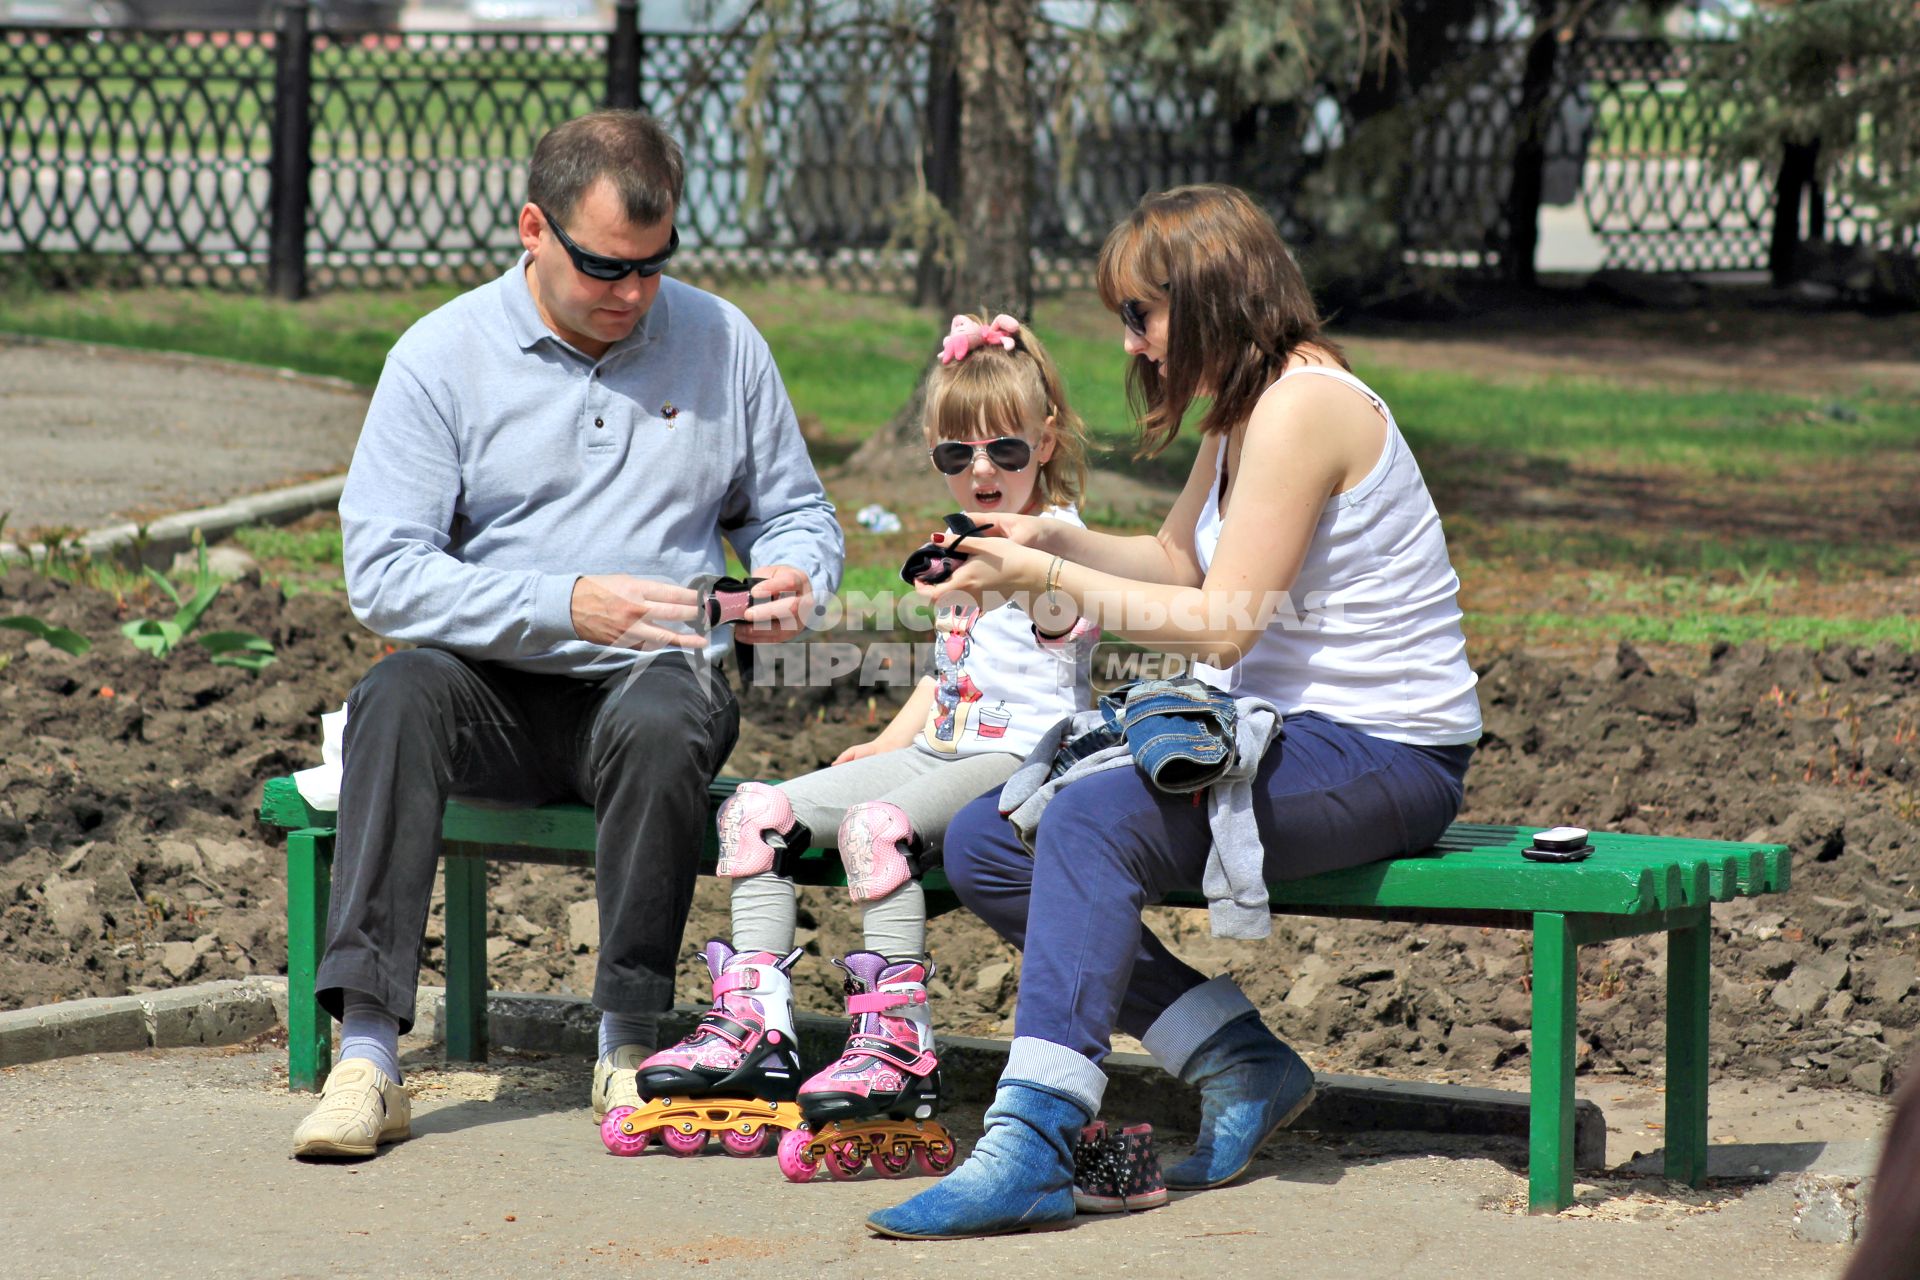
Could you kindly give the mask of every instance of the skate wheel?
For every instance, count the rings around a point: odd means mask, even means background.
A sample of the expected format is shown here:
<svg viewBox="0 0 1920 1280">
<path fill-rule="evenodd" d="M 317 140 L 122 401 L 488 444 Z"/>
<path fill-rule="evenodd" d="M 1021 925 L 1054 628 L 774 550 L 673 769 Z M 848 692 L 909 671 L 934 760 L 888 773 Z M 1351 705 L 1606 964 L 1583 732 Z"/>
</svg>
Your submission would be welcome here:
<svg viewBox="0 0 1920 1280">
<path fill-rule="evenodd" d="M 627 1157 L 639 1155 L 651 1141 L 652 1133 L 650 1129 L 633 1127 L 629 1121 L 635 1110 L 629 1107 L 616 1107 L 609 1111 L 602 1122 L 601 1133 L 603 1144 L 610 1153 L 618 1156 Z"/>
<path fill-rule="evenodd" d="M 777 1151 L 777 1159 L 782 1174 L 792 1182 L 803 1183 L 810 1181 L 818 1170 L 819 1161 L 808 1152 L 815 1138 L 811 1131 L 803 1127 L 789 1130 L 781 1137 Z"/>
<path fill-rule="evenodd" d="M 733 1156 L 745 1158 L 758 1156 L 763 1152 L 769 1140 L 770 1130 L 765 1126 L 756 1126 L 751 1133 L 743 1133 L 736 1129 L 725 1130 L 721 1135 L 721 1144 L 726 1153 Z"/>
<path fill-rule="evenodd" d="M 828 1148 L 824 1163 L 830 1175 L 836 1180 L 847 1180 L 856 1176 L 864 1166 L 865 1160 L 856 1142 L 849 1140 L 831 1144 Z"/>
<path fill-rule="evenodd" d="M 930 1176 L 943 1176 L 952 1169 L 958 1151 L 950 1141 L 944 1152 L 936 1152 L 928 1146 L 919 1146 L 914 1153 L 914 1159 L 920 1170 Z"/>
<path fill-rule="evenodd" d="M 690 1156 L 699 1154 L 707 1144 L 708 1136 L 705 1131 L 696 1131 L 690 1134 L 674 1126 L 663 1126 L 660 1131 L 661 1139 L 669 1150 L 679 1156 Z"/>
<path fill-rule="evenodd" d="M 913 1162 L 913 1151 L 903 1146 L 898 1146 L 891 1149 L 873 1151 L 872 1162 L 877 1171 L 883 1176 L 888 1178 L 897 1177 L 904 1173 Z"/>
</svg>

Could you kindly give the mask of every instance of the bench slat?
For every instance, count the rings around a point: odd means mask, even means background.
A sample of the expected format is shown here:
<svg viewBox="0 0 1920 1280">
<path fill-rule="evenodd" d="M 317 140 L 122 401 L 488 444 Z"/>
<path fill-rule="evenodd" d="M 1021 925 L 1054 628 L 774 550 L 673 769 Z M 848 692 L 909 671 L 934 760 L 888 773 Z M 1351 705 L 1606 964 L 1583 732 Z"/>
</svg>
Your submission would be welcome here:
<svg viewBox="0 0 1920 1280">
<path fill-rule="evenodd" d="M 1594 857 L 1576 864 L 1539 864 L 1520 857 L 1538 827 L 1458 822 L 1427 852 L 1270 886 L 1271 902 L 1280 911 L 1304 907 L 1632 915 L 1652 914 L 1788 888 L 1790 861 L 1786 847 L 1596 831 Z M 587 858 L 594 846 L 593 812 L 587 805 L 560 804 L 529 808 L 493 808 L 456 800 L 448 804 L 443 833 L 463 853 L 488 847 L 564 850 Z M 260 813 L 272 825 L 295 828 L 331 827 L 335 816 L 308 807 L 288 777 L 267 782 Z M 844 875 L 831 853 L 815 848 L 802 857 L 795 879 L 803 884 L 844 884 Z M 740 779 L 720 778 L 708 790 L 714 808 L 732 794 Z M 710 835 L 702 857 L 710 872 L 715 852 Z M 946 889 L 943 876 L 929 888 Z"/>
</svg>

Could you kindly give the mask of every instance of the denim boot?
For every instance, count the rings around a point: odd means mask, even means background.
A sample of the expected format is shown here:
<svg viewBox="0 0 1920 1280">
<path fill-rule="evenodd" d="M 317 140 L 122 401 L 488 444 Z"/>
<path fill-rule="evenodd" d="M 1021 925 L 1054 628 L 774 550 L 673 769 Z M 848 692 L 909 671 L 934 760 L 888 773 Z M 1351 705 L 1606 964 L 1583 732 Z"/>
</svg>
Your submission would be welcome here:
<svg viewBox="0 0 1920 1280">
<path fill-rule="evenodd" d="M 1201 1088 L 1202 1110 L 1198 1139 L 1192 1156 L 1164 1170 L 1168 1188 L 1193 1191 L 1221 1186 L 1242 1176 L 1264 1143 L 1304 1112 L 1316 1092 L 1313 1072 L 1301 1057 L 1269 1031 L 1256 1013 L 1249 1012 L 1222 1026 L 1193 1051 L 1177 1073 L 1182 1080 Z"/>
<path fill-rule="evenodd" d="M 1019 1037 L 1009 1060 L 1009 1074 L 1026 1067 L 1064 1064 L 1062 1071 L 1033 1070 L 1042 1080 L 1003 1078 L 985 1118 L 985 1131 L 965 1162 L 938 1183 L 899 1205 L 872 1214 L 868 1226 L 882 1235 L 911 1239 L 964 1238 L 1008 1233 L 1068 1224 L 1075 1215 L 1073 1151 L 1078 1137 L 1097 1109 L 1104 1076 L 1086 1059 L 1066 1048 Z M 1039 1044 L 1037 1055 L 1022 1052 Z"/>
</svg>

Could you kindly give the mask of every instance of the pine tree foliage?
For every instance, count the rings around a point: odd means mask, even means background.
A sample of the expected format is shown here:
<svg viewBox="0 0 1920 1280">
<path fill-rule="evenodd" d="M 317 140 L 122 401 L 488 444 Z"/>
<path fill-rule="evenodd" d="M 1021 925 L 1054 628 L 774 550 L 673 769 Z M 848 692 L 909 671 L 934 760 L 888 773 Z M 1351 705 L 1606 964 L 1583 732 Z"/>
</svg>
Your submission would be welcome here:
<svg viewBox="0 0 1920 1280">
<path fill-rule="evenodd" d="M 1709 117 L 1722 122 L 1715 131 L 1716 157 L 1723 165 L 1756 160 L 1777 166 L 1788 147 L 1813 148 L 1819 177 L 1905 226 L 1920 222 L 1920 7 L 1911 0 L 1778 0 L 1755 9 L 1740 25 L 1735 41 L 1701 59 L 1691 83 Z"/>
</svg>

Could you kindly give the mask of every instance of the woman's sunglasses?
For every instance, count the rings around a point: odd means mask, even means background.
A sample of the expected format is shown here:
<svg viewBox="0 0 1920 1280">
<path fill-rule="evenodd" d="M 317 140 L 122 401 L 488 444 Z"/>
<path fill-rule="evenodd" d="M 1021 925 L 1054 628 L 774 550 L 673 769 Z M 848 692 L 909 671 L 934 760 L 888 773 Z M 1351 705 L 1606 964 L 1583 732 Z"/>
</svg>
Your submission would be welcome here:
<svg viewBox="0 0 1920 1280">
<path fill-rule="evenodd" d="M 1032 459 L 1032 448 L 1028 442 L 1018 437 L 1004 436 L 985 441 L 944 441 L 932 447 L 928 452 L 936 468 L 944 475 L 952 476 L 962 474 L 971 467 L 976 456 L 983 451 L 992 465 L 1001 471 L 1015 473 L 1025 470 Z"/>
<path fill-rule="evenodd" d="M 537 207 L 579 272 L 593 279 L 604 281 L 618 281 L 633 273 L 644 279 L 656 276 L 664 269 L 679 247 L 678 227 L 672 228 L 668 245 L 661 253 L 643 259 L 624 259 L 591 253 L 583 249 L 571 239 L 557 221 L 543 208 Z"/>
<path fill-rule="evenodd" d="M 1138 299 L 1130 298 L 1122 302 L 1119 311 L 1123 324 L 1128 331 L 1140 338 L 1145 338 L 1147 322 L 1147 305 Z M 1160 285 L 1162 290 L 1170 290 L 1170 282 Z"/>
</svg>

